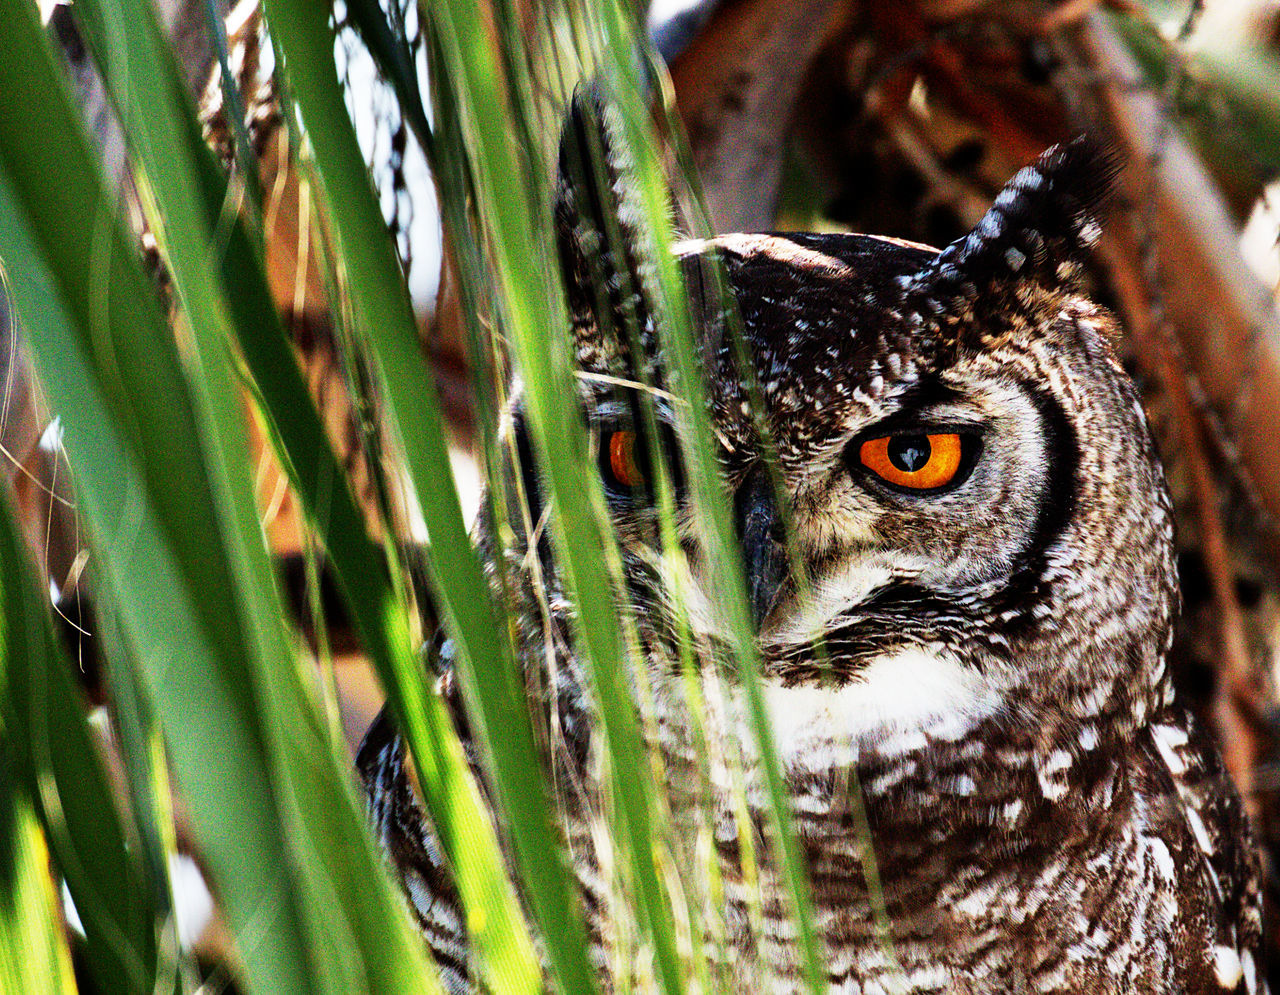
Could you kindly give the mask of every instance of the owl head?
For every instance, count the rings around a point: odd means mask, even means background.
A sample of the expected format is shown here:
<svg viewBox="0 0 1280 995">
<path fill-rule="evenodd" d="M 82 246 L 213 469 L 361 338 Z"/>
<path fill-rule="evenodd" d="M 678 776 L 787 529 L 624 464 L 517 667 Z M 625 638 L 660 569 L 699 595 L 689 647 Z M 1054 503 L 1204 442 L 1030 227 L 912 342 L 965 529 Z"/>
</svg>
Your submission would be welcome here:
<svg viewBox="0 0 1280 995">
<path fill-rule="evenodd" d="M 971 233 L 940 251 L 890 238 L 848 234 L 733 234 L 678 244 L 719 451 L 720 477 L 734 509 L 777 738 L 812 736 L 815 722 L 833 724 L 866 753 L 960 737 L 982 724 L 1021 732 L 1040 757 L 1077 757 L 1140 726 L 1171 695 L 1164 665 L 1176 603 L 1169 500 L 1138 398 L 1115 353 L 1115 321 L 1081 292 L 1081 274 L 1118 166 L 1086 138 L 1052 148 L 1014 177 Z M 682 449 L 662 331 L 654 329 L 648 241 L 629 204 L 627 167 L 609 109 L 589 93 L 576 99 L 562 142 L 555 222 L 575 331 L 582 406 L 596 447 L 590 472 L 600 474 L 617 534 L 638 629 L 656 667 L 673 644 L 676 585 L 699 646 L 725 644 L 698 513 L 683 487 Z M 653 479 L 664 470 L 674 489 L 679 556 L 664 555 Z M 1045 793 L 1058 791 L 1062 761 L 1040 765 Z"/>
</svg>

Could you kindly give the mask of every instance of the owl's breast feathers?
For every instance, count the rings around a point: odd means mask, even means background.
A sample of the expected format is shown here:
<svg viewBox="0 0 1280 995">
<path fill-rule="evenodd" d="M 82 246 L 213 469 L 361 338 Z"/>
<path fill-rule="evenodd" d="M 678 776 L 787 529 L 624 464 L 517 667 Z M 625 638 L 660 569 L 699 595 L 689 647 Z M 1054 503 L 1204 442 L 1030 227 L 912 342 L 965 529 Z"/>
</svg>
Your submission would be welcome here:
<svg viewBox="0 0 1280 995">
<path fill-rule="evenodd" d="M 1025 761 L 1025 743 L 1004 740 L 992 728 L 976 728 L 966 737 L 889 754 L 845 752 L 855 766 L 847 772 L 790 769 L 788 779 L 835 988 L 853 981 L 890 985 L 895 976 L 907 978 L 910 992 L 1179 993 L 1190 995 L 1267 992 L 1259 957 L 1261 933 L 1258 869 L 1242 805 L 1206 733 L 1181 711 L 1172 711 L 1140 730 L 1127 745 L 1081 764 L 1075 789 L 1065 799 L 1046 798 Z M 359 755 L 377 828 L 450 991 L 468 991 L 467 945 L 462 912 L 437 840 L 415 794 L 404 744 L 384 716 L 371 731 Z M 787 993 L 805 990 L 794 954 L 785 944 L 759 943 L 743 929 L 734 958 L 769 957 L 768 991 Z M 737 867 L 736 838 L 716 832 L 723 867 L 727 921 L 745 924 L 749 898 Z M 767 865 L 761 878 L 767 933 L 789 936 L 783 885 Z M 474 771 L 483 778 L 456 689 L 447 670 L 441 688 L 467 744 Z M 579 853 L 592 836 L 582 807 L 567 807 L 565 829 Z M 595 943 L 609 930 L 607 897 L 590 895 L 588 923 Z M 852 774 L 864 794 L 871 843 L 847 803 Z M 879 880 L 876 896 L 867 889 L 867 854 L 873 855 Z M 891 923 L 892 959 L 876 926 L 882 915 Z M 590 859 L 577 869 L 585 889 L 596 876 Z M 677 749 L 668 769 L 679 779 L 683 751 Z M 762 809 L 753 813 L 761 834 L 767 821 Z M 582 785 L 594 785 L 589 770 L 578 769 Z"/>
</svg>

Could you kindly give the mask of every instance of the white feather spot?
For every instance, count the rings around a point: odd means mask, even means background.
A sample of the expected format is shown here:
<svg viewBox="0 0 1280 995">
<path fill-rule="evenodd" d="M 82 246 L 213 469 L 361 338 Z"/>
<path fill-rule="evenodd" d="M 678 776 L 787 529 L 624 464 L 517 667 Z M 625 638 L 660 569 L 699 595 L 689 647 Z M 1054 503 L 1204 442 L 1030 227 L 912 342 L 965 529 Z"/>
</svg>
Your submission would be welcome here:
<svg viewBox="0 0 1280 995">
<path fill-rule="evenodd" d="M 1185 774 L 1186 768 L 1185 762 L 1175 751 L 1187 742 L 1187 736 L 1184 731 L 1175 727 L 1166 725 L 1152 725 L 1152 737 L 1155 745 L 1166 765 L 1173 775 L 1178 776 Z"/>
<path fill-rule="evenodd" d="M 1055 802 L 1060 800 L 1067 795 L 1068 787 L 1066 779 L 1053 773 L 1040 770 L 1037 775 L 1042 794 L 1047 800 Z"/>
<path fill-rule="evenodd" d="M 1241 952 L 1240 957 L 1246 988 L 1248 995 L 1256 995 L 1258 978 L 1253 956 L 1250 950 L 1246 949 Z"/>
<path fill-rule="evenodd" d="M 974 234 L 980 234 L 983 238 L 990 239 L 998 238 L 1003 230 L 1003 220 L 997 212 L 989 211 L 980 221 Z M 968 238 L 973 239 L 975 235 L 971 234 Z M 976 241 L 981 245 L 981 238 Z"/>
<path fill-rule="evenodd" d="M 1206 855 L 1212 855 L 1214 851 L 1209 837 L 1203 822 L 1195 809 L 1189 807 L 1185 809 L 1188 825 L 1202 853 Z"/>
<path fill-rule="evenodd" d="M 1180 748 L 1186 745 L 1189 740 L 1188 733 L 1184 729 L 1169 725 L 1155 725 L 1152 730 L 1173 748 Z"/>
<path fill-rule="evenodd" d="M 1043 765 L 1043 771 L 1047 774 L 1053 774 L 1070 768 L 1072 764 L 1072 757 L 1066 750 L 1054 750 L 1046 759 Z"/>
<path fill-rule="evenodd" d="M 1231 947 L 1224 945 L 1216 945 L 1213 952 L 1213 962 L 1215 977 L 1218 982 L 1224 989 L 1231 990 L 1236 989 L 1244 974 L 1244 970 L 1239 953 Z"/>
<path fill-rule="evenodd" d="M 1143 836 L 1145 846 L 1155 863 L 1157 871 L 1163 880 L 1174 881 L 1176 872 L 1174 862 L 1171 854 L 1166 844 L 1158 837 Z"/>
</svg>

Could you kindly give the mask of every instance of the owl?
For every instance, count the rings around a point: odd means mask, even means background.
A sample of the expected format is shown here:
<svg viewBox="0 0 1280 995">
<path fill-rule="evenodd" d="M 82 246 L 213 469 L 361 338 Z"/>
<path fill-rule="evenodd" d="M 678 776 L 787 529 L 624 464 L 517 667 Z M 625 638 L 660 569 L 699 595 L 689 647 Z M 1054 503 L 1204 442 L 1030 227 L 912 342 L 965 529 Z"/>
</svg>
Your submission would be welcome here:
<svg viewBox="0 0 1280 995">
<path fill-rule="evenodd" d="M 1207 735 L 1175 701 L 1167 661 L 1178 604 L 1170 500 L 1135 388 L 1117 360 L 1115 320 L 1081 291 L 1081 268 L 1100 227 L 1117 164 L 1093 143 L 1083 138 L 1051 149 L 1015 176 L 972 232 L 941 251 L 891 238 L 848 234 L 730 234 L 676 246 L 694 317 L 722 484 L 734 510 L 767 710 L 808 880 L 830 991 L 846 993 L 1212 993 L 1264 991 L 1258 870 L 1242 806 Z M 656 330 L 643 233 L 633 221 L 613 112 L 596 97 L 578 97 L 563 136 L 555 215 L 579 372 L 579 401 L 595 447 L 582 472 L 600 476 L 618 544 L 650 747 L 662 757 L 677 867 L 716 864 L 716 884 L 697 899 L 717 924 L 704 952 L 717 988 L 785 993 L 807 991 L 746 710 L 698 510 L 685 485 L 671 361 Z M 513 617 L 532 707 L 556 733 L 543 737 L 562 828 L 582 894 L 593 951 L 608 990 L 635 914 L 619 896 L 605 834 L 601 752 L 590 682 L 573 649 L 572 609 L 540 523 L 547 511 L 516 384 L 505 430 L 514 442 L 503 490 L 515 546 L 500 547 L 496 527 L 483 514 L 475 535 Z M 471 991 L 464 921 L 438 841 L 414 794 L 403 743 L 385 717 L 371 729 L 359 757 L 375 826 L 451 990 Z M 440 689 L 466 728 L 444 638 L 431 653 Z M 675 539 L 660 534 L 659 490 L 674 507 Z M 689 703 L 690 672 L 701 704 L 696 721 Z M 728 295 L 712 291 L 708 273 L 721 272 Z"/>
</svg>

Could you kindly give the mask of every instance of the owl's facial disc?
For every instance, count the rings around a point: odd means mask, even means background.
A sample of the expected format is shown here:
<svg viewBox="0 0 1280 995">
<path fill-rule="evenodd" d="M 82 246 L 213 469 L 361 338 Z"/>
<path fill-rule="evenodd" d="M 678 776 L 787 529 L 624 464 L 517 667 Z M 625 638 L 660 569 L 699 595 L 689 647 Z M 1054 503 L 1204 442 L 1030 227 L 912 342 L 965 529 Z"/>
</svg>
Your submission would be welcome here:
<svg viewBox="0 0 1280 995">
<path fill-rule="evenodd" d="M 889 398 L 879 409 L 847 413 L 802 461 L 783 430 L 777 440 L 789 455 L 775 471 L 790 502 L 795 534 L 787 539 L 775 500 L 775 479 L 759 457 L 733 475 L 732 497 L 750 605 L 767 659 L 802 680 L 820 675 L 823 640 L 839 640 L 844 672 L 822 679 L 855 680 L 861 665 L 893 647 L 950 644 L 969 634 L 966 618 L 995 603 L 1024 563 L 1024 554 L 1045 539 L 1053 486 L 1061 500 L 1069 493 L 1071 459 L 1056 450 L 1069 447 L 1039 391 L 1004 372 L 983 369 L 953 370 L 923 397 Z M 597 465 L 621 540 L 650 571 L 662 560 L 655 460 L 660 460 L 674 500 L 683 554 L 693 553 L 690 571 L 702 634 L 714 639 L 724 634 L 726 611 L 718 610 L 693 516 L 686 504 L 672 414 L 657 405 L 644 418 L 637 400 L 623 395 L 595 404 L 591 414 Z M 794 571 L 788 549 L 800 558 L 801 571 Z M 645 584 L 671 584 L 651 577 Z"/>
<path fill-rule="evenodd" d="M 998 605 L 1021 571 L 1054 538 L 1059 502 L 1070 499 L 1072 447 L 1051 407 L 1034 387 L 1003 371 L 985 371 L 980 365 L 947 373 L 925 404 L 913 400 L 851 415 L 796 480 L 793 499 L 796 533 L 808 573 L 808 590 L 795 589 L 776 609 L 762 633 L 766 653 L 781 660 L 800 661 L 823 639 L 838 642 L 849 679 L 857 679 L 856 665 L 896 646 L 971 645 L 974 619 Z"/>
<path fill-rule="evenodd" d="M 984 640 L 1020 573 L 1055 535 L 1053 492 L 1063 498 L 1070 488 L 1071 459 L 1057 450 L 1070 447 L 1036 388 L 1003 371 L 985 370 L 980 365 L 948 373 L 924 403 L 910 397 L 850 416 L 792 488 L 796 537 L 809 573 L 807 589 L 798 586 L 776 606 L 760 635 L 765 658 L 765 692 L 785 764 L 798 767 L 833 750 L 899 752 L 919 747 L 925 734 L 936 740 L 961 737 L 975 724 L 1018 705 L 1008 695 L 1019 679 L 1003 646 Z"/>
</svg>

